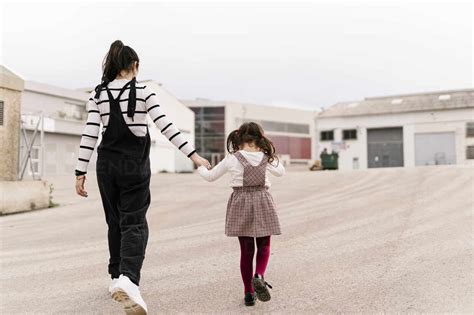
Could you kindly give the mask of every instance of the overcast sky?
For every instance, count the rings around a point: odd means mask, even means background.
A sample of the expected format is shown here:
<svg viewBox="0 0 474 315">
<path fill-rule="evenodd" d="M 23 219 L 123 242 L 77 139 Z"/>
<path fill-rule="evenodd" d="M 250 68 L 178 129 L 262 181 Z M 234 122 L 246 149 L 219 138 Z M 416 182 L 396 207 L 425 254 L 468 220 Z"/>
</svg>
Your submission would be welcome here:
<svg viewBox="0 0 474 315">
<path fill-rule="evenodd" d="M 473 7 L 470 3 L 430 4 L 393 3 L 389 4 L 362 3 L 280 2 L 184 2 L 75 4 L 37 3 L 10 2 L 2 5 L 1 62 L 27 79 L 70 88 L 94 86 L 100 82 L 102 60 L 112 40 L 120 39 L 135 49 L 141 58 L 139 79 L 153 79 L 160 82 L 179 98 L 192 99 L 198 97 L 220 100 L 230 100 L 272 105 L 312 108 L 325 107 L 340 101 L 356 100 L 369 96 L 466 88 L 473 86 Z"/>
</svg>

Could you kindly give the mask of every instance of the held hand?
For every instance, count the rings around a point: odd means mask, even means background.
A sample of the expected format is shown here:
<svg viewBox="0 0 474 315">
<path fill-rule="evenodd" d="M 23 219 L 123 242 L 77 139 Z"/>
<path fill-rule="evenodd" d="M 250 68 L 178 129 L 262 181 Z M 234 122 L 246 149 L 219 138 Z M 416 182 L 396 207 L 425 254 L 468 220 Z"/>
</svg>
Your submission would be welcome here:
<svg viewBox="0 0 474 315">
<path fill-rule="evenodd" d="M 77 194 L 83 197 L 87 197 L 88 196 L 87 192 L 84 188 L 85 180 L 86 179 L 85 175 L 81 175 L 76 177 L 76 184 L 75 186 Z"/>
<path fill-rule="evenodd" d="M 209 161 L 203 158 L 196 153 L 194 153 L 191 157 L 192 161 L 199 167 L 199 166 L 203 166 L 209 169 L 210 168 L 210 164 Z"/>
</svg>

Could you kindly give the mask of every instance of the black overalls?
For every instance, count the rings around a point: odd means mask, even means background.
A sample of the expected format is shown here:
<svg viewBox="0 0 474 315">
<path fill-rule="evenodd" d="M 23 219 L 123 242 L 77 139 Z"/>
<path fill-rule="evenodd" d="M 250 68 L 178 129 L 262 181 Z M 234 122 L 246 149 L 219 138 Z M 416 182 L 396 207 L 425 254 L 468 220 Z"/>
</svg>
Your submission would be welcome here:
<svg viewBox="0 0 474 315">
<path fill-rule="evenodd" d="M 150 203 L 150 194 L 149 185 L 151 172 L 149 156 L 150 146 L 150 139 L 148 128 L 146 136 L 142 137 L 135 136 L 128 127 L 122 115 L 119 100 L 122 94 L 130 84 L 129 81 L 120 91 L 118 96 L 115 100 L 106 86 L 110 107 L 109 121 L 99 146 L 96 171 L 98 184 L 108 226 L 108 240 L 110 256 L 108 270 L 112 278 L 118 278 L 121 273 L 128 276 L 134 284 L 139 285 L 141 268 L 143 263 L 148 237 L 148 228 L 146 218 L 146 213 Z"/>
</svg>

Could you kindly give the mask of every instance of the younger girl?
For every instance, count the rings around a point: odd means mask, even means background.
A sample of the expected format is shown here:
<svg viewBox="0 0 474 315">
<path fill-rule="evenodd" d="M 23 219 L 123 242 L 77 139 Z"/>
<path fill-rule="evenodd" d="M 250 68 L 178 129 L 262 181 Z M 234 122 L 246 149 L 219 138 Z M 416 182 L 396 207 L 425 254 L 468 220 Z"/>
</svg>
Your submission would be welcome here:
<svg viewBox="0 0 474 315">
<path fill-rule="evenodd" d="M 233 191 L 228 202 L 227 208 L 225 230 L 226 235 L 238 237 L 241 251 L 240 266 L 245 295 L 244 302 L 247 307 L 255 304 L 255 295 L 261 302 L 269 301 L 271 297 L 267 288 L 271 287 L 263 278 L 270 254 L 270 235 L 281 235 L 280 226 L 273 199 L 268 190 L 270 183 L 266 175 L 267 170 L 275 176 L 282 176 L 285 172 L 285 168 L 276 160 L 274 144 L 264 136 L 263 130 L 256 122 L 244 123 L 238 130 L 231 132 L 227 139 L 227 149 L 229 153 L 220 163 L 210 171 L 203 166 L 198 167 L 199 174 L 207 181 L 214 181 L 227 172 L 231 173 L 231 184 Z M 255 249 L 255 241 L 257 245 L 256 265 L 255 274 L 253 268 L 253 260 Z"/>
</svg>

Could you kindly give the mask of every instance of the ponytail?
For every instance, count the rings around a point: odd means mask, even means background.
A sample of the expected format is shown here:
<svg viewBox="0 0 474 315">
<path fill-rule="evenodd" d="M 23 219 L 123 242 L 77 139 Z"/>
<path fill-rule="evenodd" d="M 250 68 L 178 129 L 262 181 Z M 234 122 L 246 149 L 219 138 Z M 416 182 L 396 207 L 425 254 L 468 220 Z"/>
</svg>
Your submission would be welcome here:
<svg viewBox="0 0 474 315">
<path fill-rule="evenodd" d="M 241 144 L 241 140 L 239 136 L 239 130 L 237 129 L 230 133 L 227 139 L 227 151 L 232 154 L 233 153 L 237 152 L 239 149 Z"/>
<path fill-rule="evenodd" d="M 270 139 L 263 135 L 261 135 L 263 136 L 256 141 L 256 145 L 261 149 L 268 158 L 268 162 L 270 163 L 274 161 L 274 160 L 278 158 L 275 153 L 276 151 L 273 143 Z"/>
<path fill-rule="evenodd" d="M 124 45 L 122 41 L 116 39 L 111 45 L 108 52 L 105 57 L 103 61 L 102 68 L 103 72 L 102 77 L 101 84 L 97 85 L 95 89 L 95 98 L 98 99 L 102 90 L 112 81 L 119 75 L 122 70 L 131 70 L 134 62 L 137 62 L 138 67 L 139 59 L 137 53 L 130 47 Z"/>
</svg>

